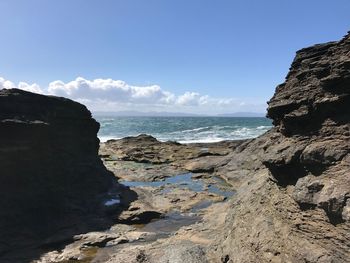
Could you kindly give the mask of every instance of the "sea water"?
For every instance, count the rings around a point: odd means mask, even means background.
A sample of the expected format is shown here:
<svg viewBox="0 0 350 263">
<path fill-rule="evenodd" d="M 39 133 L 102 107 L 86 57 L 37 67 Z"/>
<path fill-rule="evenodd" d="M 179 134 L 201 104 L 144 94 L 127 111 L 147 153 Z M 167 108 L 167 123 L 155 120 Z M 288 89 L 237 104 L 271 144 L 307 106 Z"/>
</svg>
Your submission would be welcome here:
<svg viewBox="0 0 350 263">
<path fill-rule="evenodd" d="M 161 141 L 176 141 L 182 143 L 209 142 L 216 142 L 224 140 L 233 140 L 253 138 L 258 136 L 269 130 L 272 126 L 271 120 L 263 117 L 128 117 L 94 116 L 101 126 L 98 135 L 101 141 L 103 142 L 109 139 L 119 139 L 128 136 L 136 136 L 140 134 L 149 134 Z"/>
</svg>

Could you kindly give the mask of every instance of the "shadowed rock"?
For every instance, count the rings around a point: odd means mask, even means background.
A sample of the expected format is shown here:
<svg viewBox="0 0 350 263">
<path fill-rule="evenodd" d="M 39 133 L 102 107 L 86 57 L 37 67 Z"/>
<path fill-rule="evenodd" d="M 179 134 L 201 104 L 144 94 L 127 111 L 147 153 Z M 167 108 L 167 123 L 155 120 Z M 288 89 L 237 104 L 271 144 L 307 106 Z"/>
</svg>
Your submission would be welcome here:
<svg viewBox="0 0 350 263">
<path fill-rule="evenodd" d="M 44 250 L 48 247 L 54 248 L 60 244 L 70 240 L 74 234 L 82 233 L 88 230 L 104 228 L 112 223 L 111 217 L 106 217 L 106 212 L 116 214 L 121 208 L 107 209 L 104 204 L 107 200 L 120 195 L 122 191 L 127 192 L 117 182 L 113 174 L 107 171 L 98 155 L 99 141 L 97 137 L 99 126 L 85 106 L 67 99 L 40 95 L 15 89 L 7 90 L 0 90 L 0 240 L 0 254 L 1 262 L 25 262 L 38 256 L 40 252 L 39 246 Z"/>
</svg>

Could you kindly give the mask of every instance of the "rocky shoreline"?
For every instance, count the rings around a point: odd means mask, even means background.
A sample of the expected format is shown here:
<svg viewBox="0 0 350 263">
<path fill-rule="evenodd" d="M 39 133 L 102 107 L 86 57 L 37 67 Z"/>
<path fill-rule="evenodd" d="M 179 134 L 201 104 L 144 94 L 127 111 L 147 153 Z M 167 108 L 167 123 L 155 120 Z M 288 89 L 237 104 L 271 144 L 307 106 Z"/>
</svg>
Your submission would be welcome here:
<svg viewBox="0 0 350 263">
<path fill-rule="evenodd" d="M 1 262 L 132 262 L 133 258 L 138 262 L 146 262 L 152 257 L 162 263 L 168 256 L 174 260 L 179 257 L 174 255 L 184 253 L 186 261 L 191 262 L 192 248 L 199 252 L 198 262 L 203 262 L 205 257 L 204 248 L 213 241 L 218 224 L 212 222 L 212 216 L 217 217 L 217 207 L 225 206 L 235 191 L 224 179 L 214 173 L 217 169 L 229 162 L 227 155 L 245 141 L 228 141 L 217 143 L 184 145 L 173 142 L 160 142 L 148 135 L 143 135 L 110 141 L 98 145 L 97 137 L 98 125 L 84 106 L 64 98 L 48 97 L 14 89 L 0 91 L 1 110 L 1 139 L 2 197 L 1 246 L 0 252 Z M 19 134 L 24 137 L 24 141 L 18 141 Z M 215 218 L 222 223 L 223 217 Z M 19 160 L 24 168 L 17 166 Z M 144 251 L 153 251 L 151 256 Z M 33 209 L 41 212 L 35 214 Z M 50 140 L 57 137 L 57 141 Z"/>
<path fill-rule="evenodd" d="M 62 98 L 42 96 L 18 90 L 0 90 L 0 157 L 1 179 L 0 262 L 142 262 L 146 263 L 208 262 L 219 263 L 248 262 L 303 262 L 314 263 L 349 262 L 350 252 L 350 33 L 340 41 L 317 45 L 298 51 L 284 83 L 278 86 L 273 97 L 268 103 L 268 117 L 273 120 L 274 128 L 255 139 L 204 144 L 181 144 L 174 142 L 160 142 L 147 134 L 99 144 L 96 136 L 98 125 L 83 105 Z"/>
<path fill-rule="evenodd" d="M 231 186 L 218 176 L 214 175 L 216 169 L 225 164 L 225 156 L 244 141 L 228 141 L 216 143 L 184 145 L 172 142 L 160 142 L 148 135 L 141 135 L 137 137 L 130 137 L 119 140 L 112 140 L 101 144 L 99 153 L 106 167 L 118 177 L 120 183 L 130 188 L 138 197 L 129 204 L 127 208 L 115 219 L 116 223 L 108 231 L 97 232 L 76 236 L 74 242 L 61 251 L 47 253 L 37 262 L 67 262 L 71 260 L 86 262 L 165 262 L 172 260 L 171 262 L 206 262 L 205 249 L 214 240 L 216 228 L 223 224 L 224 214 L 224 208 L 228 206 L 228 200 L 235 194 Z M 217 218 L 219 209 L 223 210 L 221 216 Z M 121 196 L 121 205 L 125 202 Z M 196 250 L 193 255 L 192 249 Z"/>
</svg>

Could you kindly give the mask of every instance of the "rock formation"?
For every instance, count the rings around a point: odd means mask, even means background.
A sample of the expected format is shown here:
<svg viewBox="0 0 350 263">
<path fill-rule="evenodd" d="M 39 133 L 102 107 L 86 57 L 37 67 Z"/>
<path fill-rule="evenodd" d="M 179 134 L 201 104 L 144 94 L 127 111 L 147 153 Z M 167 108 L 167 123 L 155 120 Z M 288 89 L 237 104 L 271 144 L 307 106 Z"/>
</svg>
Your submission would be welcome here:
<svg viewBox="0 0 350 263">
<path fill-rule="evenodd" d="M 101 144 L 100 155 L 105 161 L 106 167 L 120 177 L 133 181 L 154 181 L 159 180 L 179 174 L 187 172 L 201 173 L 202 172 L 212 172 L 217 166 L 224 165 L 228 161 L 223 157 L 231 153 L 233 148 L 239 145 L 244 141 L 224 141 L 216 143 L 182 144 L 175 142 L 161 142 L 149 135 L 142 134 L 135 137 L 127 137 L 117 140 L 110 140 L 105 143 Z M 126 172 L 124 165 L 119 165 L 125 162 L 133 162 L 153 165 L 151 170 L 142 166 L 136 167 L 128 172 Z"/>
<path fill-rule="evenodd" d="M 122 190 L 111 173 L 106 170 L 98 156 L 99 142 L 97 135 L 99 124 L 92 118 L 90 113 L 85 106 L 67 99 L 40 95 L 15 89 L 7 90 L 0 90 L 0 240 L 0 257 L 3 263 L 10 256 L 9 262 L 25 262 L 25 252 L 21 251 L 19 247 L 27 247 L 30 255 L 35 250 L 32 246 L 61 242 L 70 238 L 75 234 L 91 229 L 102 227 L 105 222 L 102 216 L 105 211 L 104 202 Z M 23 258 L 15 259 L 14 255 Z"/>
<path fill-rule="evenodd" d="M 337 262 L 349 262 L 350 255 L 350 33 L 340 41 L 318 45 L 298 51 L 285 82 L 277 87 L 275 94 L 269 102 L 268 115 L 276 126 L 257 139 L 235 142 L 226 142 L 210 145 L 182 145 L 172 142 L 162 143 L 147 135 L 106 142 L 100 152 L 107 166 L 117 174 L 123 173 L 122 178 L 133 181 L 153 181 L 170 177 L 176 172 L 185 171 L 197 172 L 194 177 L 212 178 L 216 175 L 224 179 L 238 191 L 228 202 L 210 206 L 203 214 L 202 222 L 180 229 L 173 235 L 161 240 L 117 247 L 103 255 L 103 248 L 109 241 L 117 245 L 142 237 L 140 233 L 123 224 L 114 225 L 115 232 L 101 232 L 82 235 L 61 251 L 54 251 L 43 255 L 40 262 L 58 262 L 71 259 L 78 260 L 83 247 L 90 246 L 95 250 L 84 259 L 102 258 L 106 262 L 215 262 L 219 263 L 292 262 L 324 263 Z M 17 90 L 2 90 L 0 96 L 0 257 L 7 254 L 19 244 L 33 248 L 32 239 L 44 239 L 35 244 L 58 244 L 91 225 L 98 226 L 100 217 L 105 211 L 103 204 L 110 196 L 113 187 L 114 195 L 122 190 L 106 170 L 97 156 L 98 142 L 96 135 L 98 126 L 84 106 L 62 98 L 48 97 Z M 133 217 L 136 210 L 146 210 L 161 202 L 172 207 L 179 206 L 187 210 L 181 203 L 191 198 L 183 192 L 172 193 L 172 198 L 161 196 L 169 193 L 163 186 L 156 189 L 145 188 L 139 189 L 140 201 L 130 205 L 125 217 Z M 55 240 L 43 241 L 51 235 Z M 165 211 L 155 211 L 159 214 Z"/>
<path fill-rule="evenodd" d="M 287 77 L 286 82 L 277 87 L 277 91 L 269 103 L 268 116 L 273 119 L 275 124 L 282 135 L 279 145 L 284 144 L 281 156 L 269 156 L 264 162 L 280 184 L 295 184 L 296 188 L 293 194 L 296 201 L 304 208 L 320 207 L 324 209 L 332 223 L 336 224 L 350 219 L 348 199 L 350 199 L 350 106 L 350 35 L 340 41 L 316 46 L 300 50 L 292 64 L 291 69 Z M 277 145 L 270 147 L 269 152 L 277 152 L 281 147 Z"/>
<path fill-rule="evenodd" d="M 275 94 L 269 102 L 268 115 L 273 121 L 275 127 L 264 135 L 243 145 L 232 154 L 232 161 L 218 171 L 235 184 L 240 183 L 237 195 L 232 201 L 223 236 L 219 238 L 215 249 L 222 255 L 222 262 L 349 262 L 350 256 L 350 86 L 350 33 L 341 40 L 314 46 L 298 51 L 285 82 L 277 87 Z"/>
</svg>

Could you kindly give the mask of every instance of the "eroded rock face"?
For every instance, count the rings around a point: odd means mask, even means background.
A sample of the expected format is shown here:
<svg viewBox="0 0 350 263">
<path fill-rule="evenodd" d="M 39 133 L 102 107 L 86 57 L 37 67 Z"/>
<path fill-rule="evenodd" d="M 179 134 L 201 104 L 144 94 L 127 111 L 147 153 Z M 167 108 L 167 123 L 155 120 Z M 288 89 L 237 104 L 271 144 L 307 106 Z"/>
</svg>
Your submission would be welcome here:
<svg viewBox="0 0 350 263">
<path fill-rule="evenodd" d="M 275 127 L 264 135 L 243 145 L 231 154 L 232 161 L 218 171 L 233 184 L 239 182 L 236 198 L 232 200 L 223 237 L 218 239 L 216 249 L 225 262 L 349 262 L 350 254 L 350 223 L 349 219 L 350 189 L 350 40 L 349 33 L 341 41 L 312 46 L 298 51 L 285 82 L 277 87 L 275 94 L 268 104 L 268 117 L 272 118 Z"/>
<path fill-rule="evenodd" d="M 342 41 L 318 45 L 298 51 L 285 82 L 277 87 L 275 94 L 269 103 L 268 116 L 273 119 L 274 123 L 281 135 L 283 141 L 283 149 L 278 152 L 277 148 L 282 144 L 277 144 L 269 148 L 270 156 L 264 162 L 281 184 L 297 183 L 293 194 L 296 201 L 304 207 L 312 207 L 317 206 L 324 209 L 333 223 L 339 223 L 346 220 L 346 214 L 342 215 L 344 209 L 350 196 L 350 168 L 349 164 L 350 152 L 350 38 L 348 34 Z M 281 160 L 281 153 L 287 153 Z M 289 171 L 284 171 L 284 167 L 288 167 Z"/>
<path fill-rule="evenodd" d="M 0 257 L 5 260 L 8 254 L 14 253 L 20 256 L 26 254 L 15 250 L 22 246 L 29 247 L 37 242 L 45 243 L 47 238 L 54 239 L 61 234 L 63 240 L 69 238 L 72 232 L 76 234 L 93 225 L 98 228 L 104 219 L 89 220 L 104 213 L 104 202 L 112 192 L 116 193 L 120 190 L 115 178 L 111 173 L 106 170 L 98 156 L 99 141 L 97 137 L 99 126 L 85 106 L 67 99 L 40 95 L 14 89 L 8 90 L 2 89 L 0 93 L 0 231 Z M 9 262 L 17 262 L 13 257 Z M 19 262 L 25 262 L 25 259 L 18 259 Z"/>
</svg>

